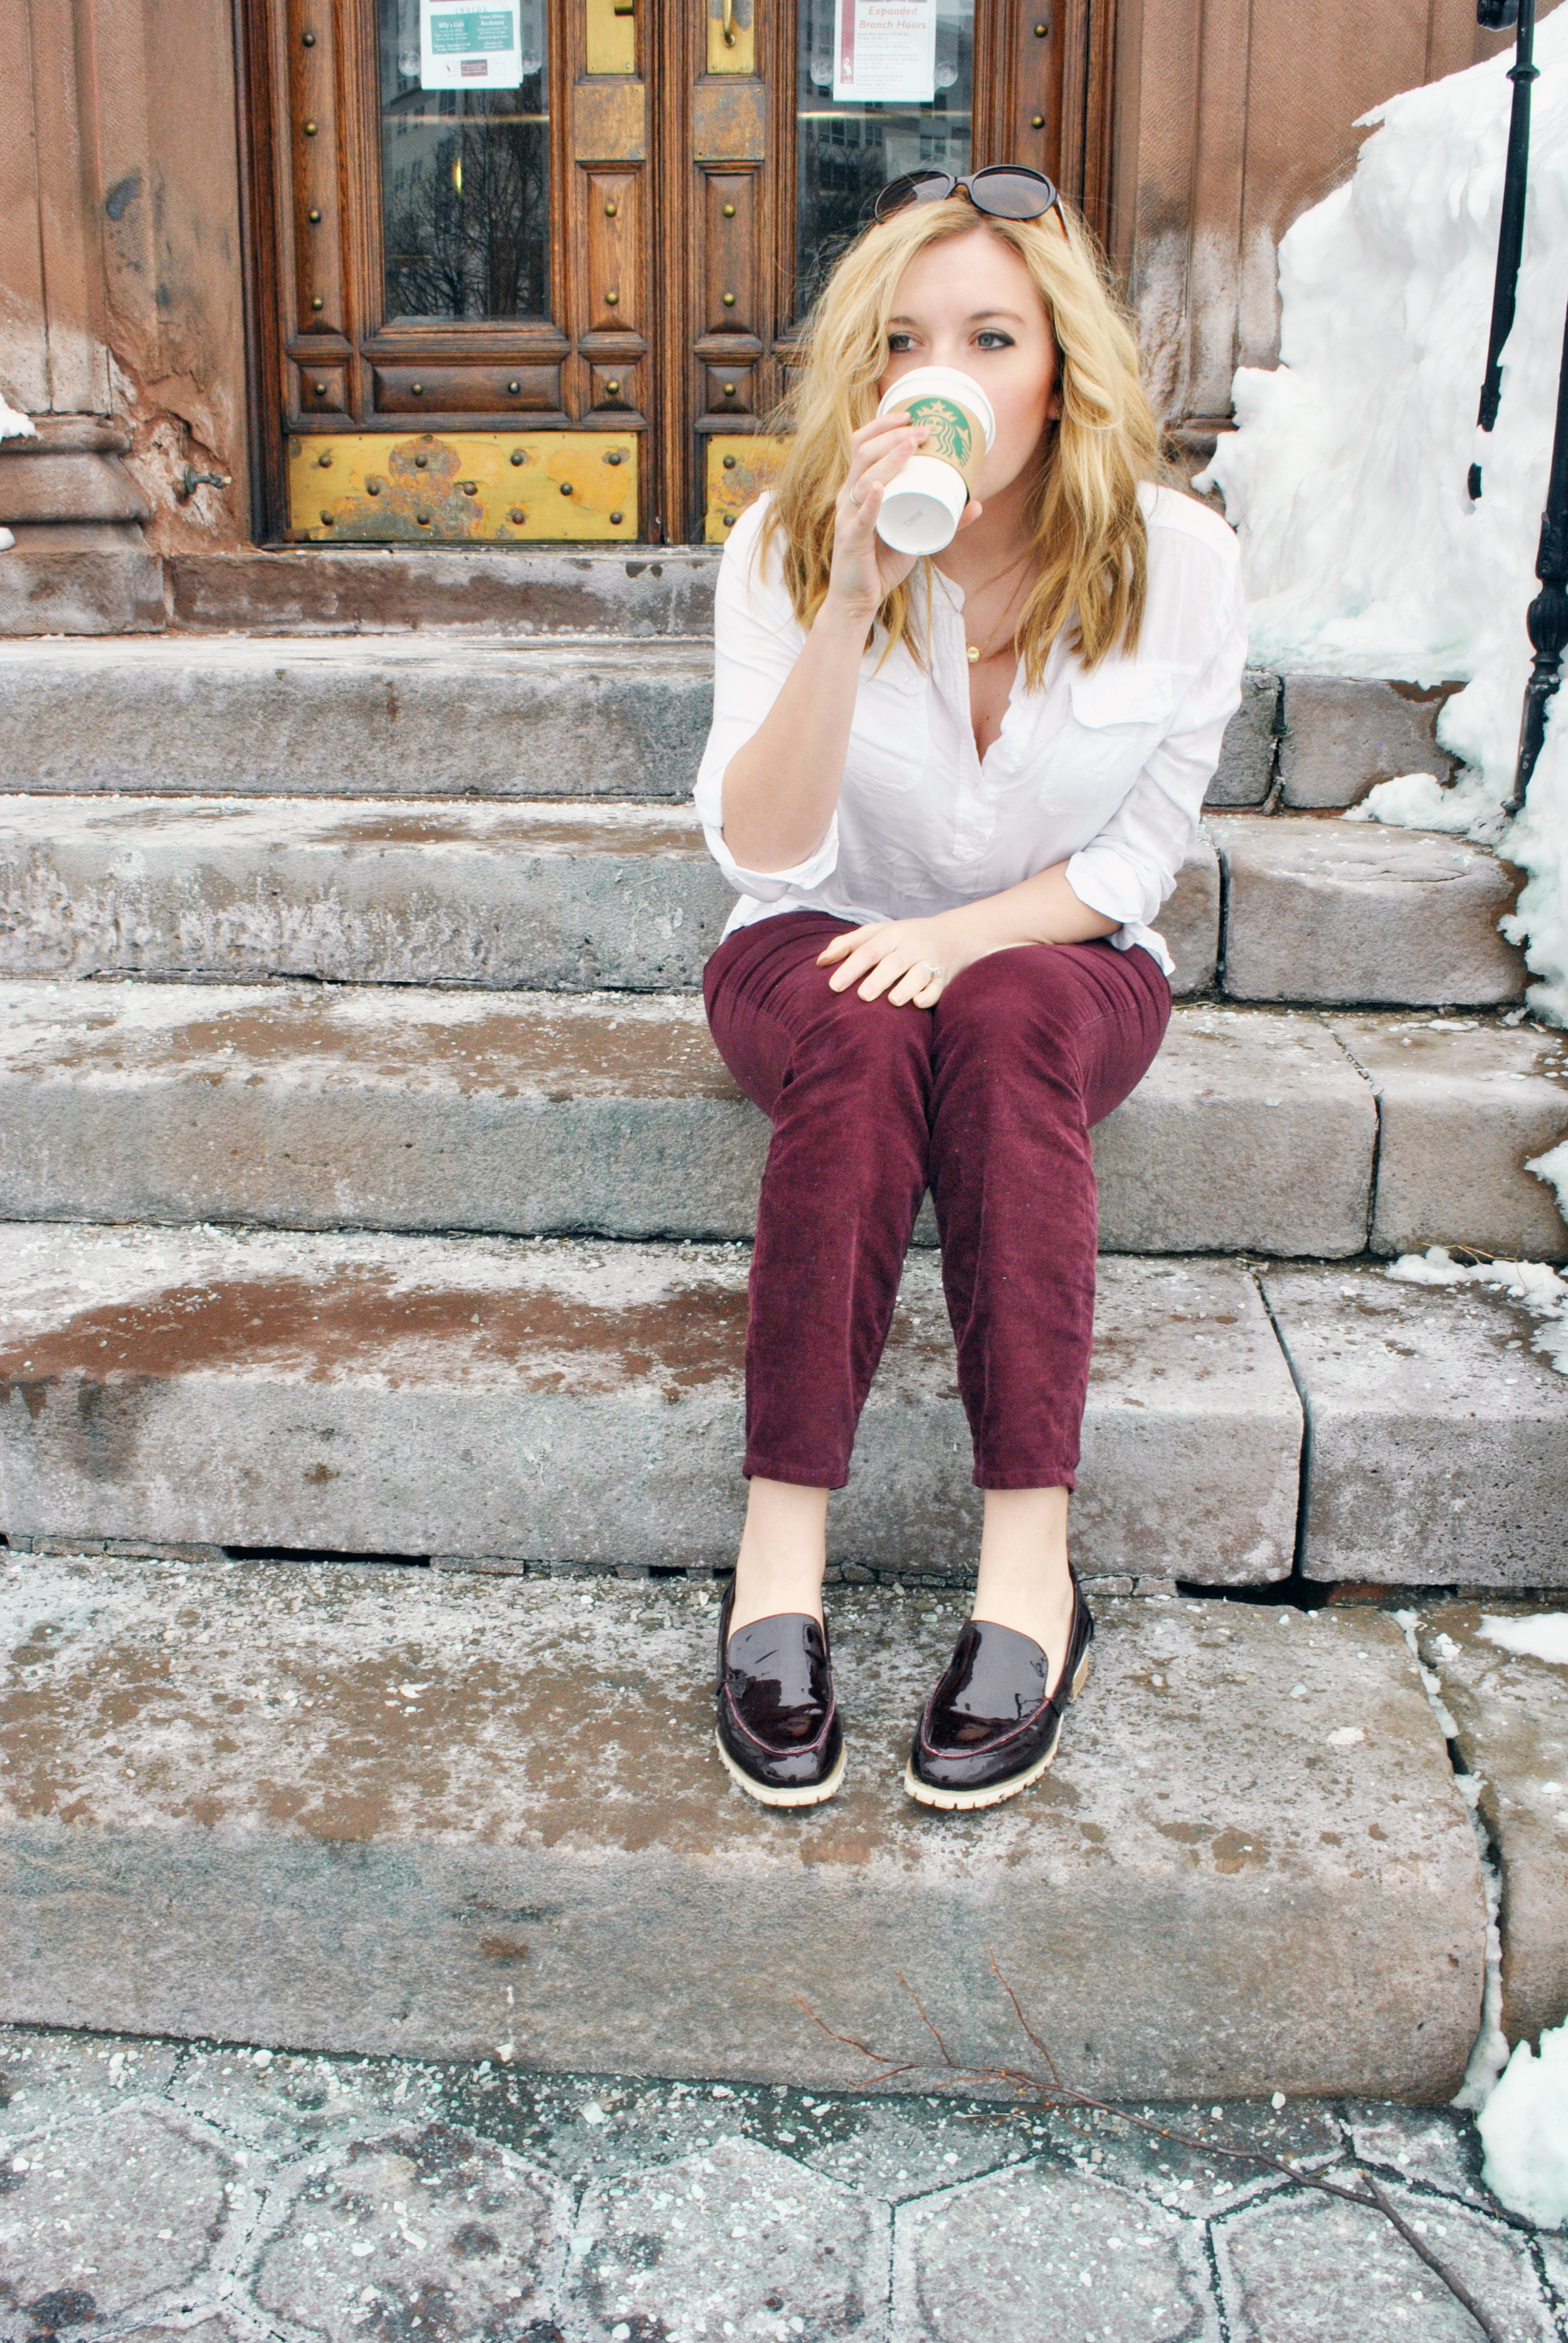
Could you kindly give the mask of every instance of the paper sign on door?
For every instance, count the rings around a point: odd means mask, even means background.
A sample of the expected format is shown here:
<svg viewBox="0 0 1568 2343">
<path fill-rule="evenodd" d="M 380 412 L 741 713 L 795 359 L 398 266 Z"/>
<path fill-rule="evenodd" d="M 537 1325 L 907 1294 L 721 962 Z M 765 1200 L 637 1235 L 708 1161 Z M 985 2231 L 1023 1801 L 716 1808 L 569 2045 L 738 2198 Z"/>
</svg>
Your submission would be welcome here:
<svg viewBox="0 0 1568 2343">
<path fill-rule="evenodd" d="M 472 0 L 420 0 L 420 86 L 426 89 L 466 88 L 518 88 L 522 79 L 520 0 L 486 0 L 482 5 Z"/>
<path fill-rule="evenodd" d="M 934 97 L 935 39 L 938 0 L 835 0 L 835 45 L 832 98 L 868 103 L 930 104 Z"/>
</svg>

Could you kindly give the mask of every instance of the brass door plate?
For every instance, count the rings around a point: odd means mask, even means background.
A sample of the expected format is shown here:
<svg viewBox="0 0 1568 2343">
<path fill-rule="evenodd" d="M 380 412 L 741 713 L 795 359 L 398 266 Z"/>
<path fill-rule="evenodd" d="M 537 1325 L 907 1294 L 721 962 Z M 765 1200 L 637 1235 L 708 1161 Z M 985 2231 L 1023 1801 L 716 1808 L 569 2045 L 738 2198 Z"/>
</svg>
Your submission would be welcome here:
<svg viewBox="0 0 1568 2343">
<path fill-rule="evenodd" d="M 638 535 L 638 442 L 637 435 L 613 432 L 458 433 L 310 435 L 289 439 L 289 538 L 309 543 L 636 542 Z"/>
<path fill-rule="evenodd" d="M 722 545 L 740 514 L 765 490 L 771 487 L 783 465 L 789 443 L 785 438 L 760 434 L 737 435 L 719 434 L 707 437 L 707 498 L 704 531 L 705 542 Z"/>
</svg>

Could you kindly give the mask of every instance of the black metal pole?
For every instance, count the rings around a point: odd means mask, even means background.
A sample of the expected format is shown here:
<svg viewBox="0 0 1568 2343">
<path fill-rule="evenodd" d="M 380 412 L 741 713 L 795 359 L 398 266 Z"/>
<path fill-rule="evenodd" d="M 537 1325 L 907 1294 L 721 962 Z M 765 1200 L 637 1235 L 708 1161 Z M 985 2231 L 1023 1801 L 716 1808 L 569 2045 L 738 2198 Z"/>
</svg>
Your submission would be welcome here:
<svg viewBox="0 0 1568 2343">
<path fill-rule="evenodd" d="M 1548 704 L 1560 687 L 1562 658 L 1568 644 L 1568 327 L 1565 324 L 1563 355 L 1560 374 L 1552 462 L 1536 565 L 1541 591 L 1528 608 L 1527 628 L 1535 656 L 1524 696 L 1522 727 L 1513 792 L 1503 809 L 1511 814 L 1520 813 L 1543 743 Z"/>
<path fill-rule="evenodd" d="M 1508 75 L 1513 85 L 1487 367 L 1479 404 L 1478 427 L 1489 434 L 1495 425 L 1501 393 L 1501 357 L 1514 321 L 1517 282 L 1523 242 L 1530 133 L 1531 87 L 1539 72 L 1532 60 L 1536 0 L 1517 0 L 1516 60 Z M 1499 30 L 1512 21 L 1512 0 L 1478 0 L 1478 21 L 1484 26 Z M 1471 464 L 1467 487 L 1472 500 L 1479 499 L 1483 491 L 1481 465 Z"/>
</svg>

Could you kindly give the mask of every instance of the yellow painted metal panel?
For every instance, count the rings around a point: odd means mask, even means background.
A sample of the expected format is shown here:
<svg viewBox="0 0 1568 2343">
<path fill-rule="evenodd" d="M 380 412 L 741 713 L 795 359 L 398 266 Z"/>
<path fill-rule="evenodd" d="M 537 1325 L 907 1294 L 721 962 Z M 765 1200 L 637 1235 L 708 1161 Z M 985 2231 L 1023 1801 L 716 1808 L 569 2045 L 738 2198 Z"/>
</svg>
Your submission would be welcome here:
<svg viewBox="0 0 1568 2343">
<path fill-rule="evenodd" d="M 704 535 L 709 544 L 723 544 L 737 518 L 777 478 L 788 451 L 788 439 L 761 434 L 716 435 L 707 439 L 707 503 Z"/>
<path fill-rule="evenodd" d="M 289 443 L 290 537 L 307 542 L 431 543 L 441 542 L 637 541 L 638 526 L 638 444 L 637 435 L 610 432 L 423 433 L 407 435 L 357 434 L 295 437 Z"/>
<path fill-rule="evenodd" d="M 708 0 L 707 41 L 707 69 L 709 74 L 755 75 L 756 70 L 755 0 Z"/>
<path fill-rule="evenodd" d="M 635 0 L 586 0 L 586 68 L 588 75 L 633 75 L 637 69 Z"/>
</svg>

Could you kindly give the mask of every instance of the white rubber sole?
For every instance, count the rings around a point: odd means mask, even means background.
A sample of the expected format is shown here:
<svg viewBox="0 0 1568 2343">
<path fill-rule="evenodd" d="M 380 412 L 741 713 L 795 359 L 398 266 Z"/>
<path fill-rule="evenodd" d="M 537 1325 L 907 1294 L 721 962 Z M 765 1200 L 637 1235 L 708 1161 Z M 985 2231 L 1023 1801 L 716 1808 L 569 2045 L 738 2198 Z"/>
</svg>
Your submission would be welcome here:
<svg viewBox="0 0 1568 2343">
<path fill-rule="evenodd" d="M 783 1809 L 806 1808 L 825 1803 L 834 1795 L 844 1780 L 847 1764 L 847 1749 L 841 1748 L 839 1757 L 831 1774 L 819 1784 L 796 1788 L 772 1788 L 756 1781 L 733 1761 L 716 1732 L 715 1742 L 721 1760 L 731 1779 L 754 1801 L 768 1807 Z"/>
<path fill-rule="evenodd" d="M 910 1799 L 940 1811 L 981 1810 L 1010 1800 L 1039 1780 L 1052 1765 L 1060 1745 L 1062 1721 L 1059 1718 L 1057 1730 L 1047 1750 L 1028 1769 L 1005 1780 L 971 1792 L 937 1788 L 920 1780 L 914 1773 L 912 1760 L 907 1765 L 903 1785 Z M 1086 1647 L 1068 1691 L 1069 1701 L 1076 1699 L 1088 1677 L 1092 1646 Z"/>
</svg>

